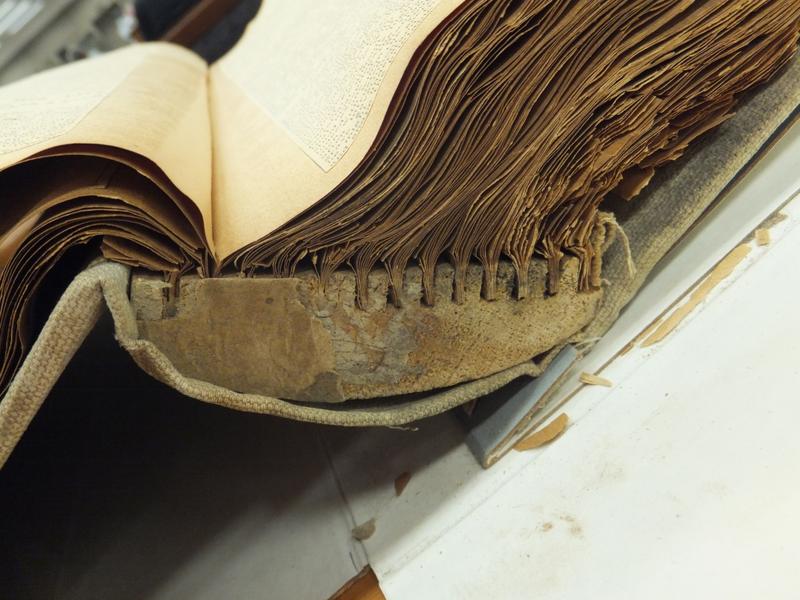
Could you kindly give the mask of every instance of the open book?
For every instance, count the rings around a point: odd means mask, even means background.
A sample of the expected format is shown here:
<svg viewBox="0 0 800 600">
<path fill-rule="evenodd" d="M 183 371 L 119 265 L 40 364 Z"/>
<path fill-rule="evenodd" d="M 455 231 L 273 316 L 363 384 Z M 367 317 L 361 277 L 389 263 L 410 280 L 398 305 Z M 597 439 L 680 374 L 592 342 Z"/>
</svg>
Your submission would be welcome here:
<svg viewBox="0 0 800 600">
<path fill-rule="evenodd" d="M 355 268 L 358 296 L 367 294 L 367 273 L 379 264 L 388 271 L 393 290 L 400 289 L 410 260 L 421 265 L 425 301 L 461 301 L 464 274 L 471 259 L 484 268 L 483 296 L 492 300 L 498 260 L 508 258 L 519 274 L 518 296 L 527 295 L 527 273 L 534 254 L 548 260 L 550 292 L 555 294 L 560 260 L 567 253 L 581 258 L 581 288 L 600 286 L 599 259 L 590 240 L 598 207 L 609 193 L 632 199 L 661 165 L 678 157 L 692 140 L 730 117 L 738 95 L 772 76 L 795 52 L 800 28 L 800 3 L 795 0 L 467 0 L 267 0 L 237 47 L 211 68 L 187 50 L 166 44 L 143 44 L 44 73 L 0 89 L 0 339 L 2 392 L 30 345 L 30 302 L 49 270 L 75 246 L 95 244 L 108 259 L 178 277 L 192 270 L 211 277 L 229 271 L 289 277 L 299 268 L 315 269 L 323 283 L 339 267 Z M 456 274 L 452 298 L 434 298 L 432 281 L 439 260 L 452 260 Z"/>
</svg>

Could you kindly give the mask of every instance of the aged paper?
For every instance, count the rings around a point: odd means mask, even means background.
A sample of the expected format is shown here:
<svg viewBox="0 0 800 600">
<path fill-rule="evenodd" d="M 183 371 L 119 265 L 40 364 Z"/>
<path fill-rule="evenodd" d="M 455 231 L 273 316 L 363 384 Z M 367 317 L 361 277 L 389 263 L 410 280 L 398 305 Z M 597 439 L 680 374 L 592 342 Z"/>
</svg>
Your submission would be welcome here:
<svg viewBox="0 0 800 600">
<path fill-rule="evenodd" d="M 214 147 L 215 242 L 221 258 L 266 235 L 314 204 L 351 173 L 371 147 L 407 66 L 420 43 L 464 0 L 395 0 L 377 3 L 370 0 L 347 2 L 299 0 L 271 0 L 265 3 L 239 44 L 210 72 L 210 92 Z"/>
<path fill-rule="evenodd" d="M 46 72 L 0 89 L 0 171 L 37 153 L 66 145 L 81 144 L 117 147 L 145 157 L 156 164 L 178 188 L 196 204 L 203 217 L 206 237 L 212 244 L 211 167 L 211 147 L 205 63 L 191 52 L 176 46 L 158 43 L 137 45 L 90 60 L 79 62 Z"/>
<path fill-rule="evenodd" d="M 338 0 L 317 0 L 313 3 L 298 1 L 273 1 L 265 2 L 256 22 L 221 67 L 231 81 L 236 84 L 274 120 L 320 168 L 328 172 L 350 147 L 365 121 L 384 76 L 399 50 L 441 0 L 349 0 L 346 4 Z"/>
</svg>

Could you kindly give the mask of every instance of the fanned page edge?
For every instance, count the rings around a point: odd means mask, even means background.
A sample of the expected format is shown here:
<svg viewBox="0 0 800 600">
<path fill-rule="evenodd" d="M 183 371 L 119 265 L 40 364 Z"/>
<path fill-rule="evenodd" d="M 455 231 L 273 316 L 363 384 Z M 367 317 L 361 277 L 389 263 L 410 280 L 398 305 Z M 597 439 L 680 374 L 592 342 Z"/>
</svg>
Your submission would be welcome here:
<svg viewBox="0 0 800 600">
<path fill-rule="evenodd" d="M 417 49 L 435 29 L 463 4 L 466 0 L 440 0 L 412 32 L 386 66 L 364 122 L 341 158 L 326 171 L 297 143 L 296 138 L 247 92 L 242 85 L 231 77 L 232 65 L 237 61 L 259 61 L 259 55 L 245 45 L 263 29 L 264 7 L 248 28 L 242 42 L 220 61 L 209 69 L 209 108 L 211 115 L 213 158 L 213 227 L 217 258 L 222 262 L 239 250 L 266 236 L 311 207 L 350 175 L 371 150 L 397 91 Z"/>
<path fill-rule="evenodd" d="M 4 104 L 18 104 L 27 97 L 41 111 L 18 109 L 12 116 L 7 113 L 3 117 L 24 119 L 23 124 L 28 128 L 33 121 L 46 130 L 37 137 L 29 134 L 27 139 L 7 142 L 5 151 L 0 153 L 0 171 L 42 153 L 76 145 L 118 148 L 142 157 L 155 164 L 182 193 L 196 205 L 202 217 L 207 243 L 213 247 L 213 212 L 211 190 L 211 129 L 208 105 L 207 77 L 208 67 L 202 59 L 187 49 L 167 43 L 154 42 L 131 46 L 105 55 L 43 72 L 0 89 L 0 113 Z M 71 93 L 75 100 L 72 112 L 65 118 L 58 117 L 58 110 L 46 110 L 48 105 L 58 107 L 63 95 Z M 87 94 L 81 87 L 85 83 L 98 85 Z M 47 91 L 54 87 L 61 91 L 56 96 Z M 61 121 L 46 129 L 48 119 L 55 121 Z"/>
</svg>

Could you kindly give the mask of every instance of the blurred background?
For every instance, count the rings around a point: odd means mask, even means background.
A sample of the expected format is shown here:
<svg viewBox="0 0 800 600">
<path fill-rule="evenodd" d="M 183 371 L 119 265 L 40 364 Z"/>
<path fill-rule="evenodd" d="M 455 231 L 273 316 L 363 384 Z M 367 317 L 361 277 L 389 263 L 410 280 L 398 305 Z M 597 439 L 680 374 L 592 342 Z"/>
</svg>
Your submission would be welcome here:
<svg viewBox="0 0 800 600">
<path fill-rule="evenodd" d="M 220 57 L 237 41 L 261 4 L 261 0 L 0 0 L 0 86 L 48 68 L 112 50 L 125 45 L 142 41 L 164 40 L 190 47 L 210 63 Z"/>
</svg>

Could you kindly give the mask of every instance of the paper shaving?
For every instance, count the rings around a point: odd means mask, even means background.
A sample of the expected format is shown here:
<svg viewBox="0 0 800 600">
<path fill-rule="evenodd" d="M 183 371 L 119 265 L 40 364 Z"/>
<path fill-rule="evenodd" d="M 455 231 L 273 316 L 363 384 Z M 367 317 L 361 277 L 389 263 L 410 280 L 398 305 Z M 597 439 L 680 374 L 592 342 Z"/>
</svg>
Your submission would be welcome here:
<svg viewBox="0 0 800 600">
<path fill-rule="evenodd" d="M 707 296 L 717 285 L 731 275 L 735 268 L 747 257 L 752 247 L 748 244 L 741 244 L 735 248 L 724 258 L 717 265 L 701 284 L 694 289 L 687 302 L 680 306 L 667 318 L 657 328 L 642 344 L 642 347 L 649 347 L 661 341 L 669 335 Z"/>
<path fill-rule="evenodd" d="M 607 387 L 612 387 L 613 383 L 609 379 L 593 374 L 584 372 L 579 375 L 580 382 L 589 385 L 597 385 Z"/>
<path fill-rule="evenodd" d="M 363 541 L 369 539 L 376 532 L 376 523 L 374 518 L 373 518 L 353 528 L 352 533 L 353 538 L 359 541 Z"/>
<path fill-rule="evenodd" d="M 513 448 L 518 451 L 525 451 L 538 448 L 553 441 L 562 435 L 568 426 L 569 419 L 566 413 L 562 413 L 558 417 L 542 428 L 518 442 Z"/>
<path fill-rule="evenodd" d="M 411 478 L 411 474 L 408 472 L 403 472 L 396 478 L 394 482 L 395 494 L 398 498 L 402 494 L 409 482 Z"/>
</svg>

